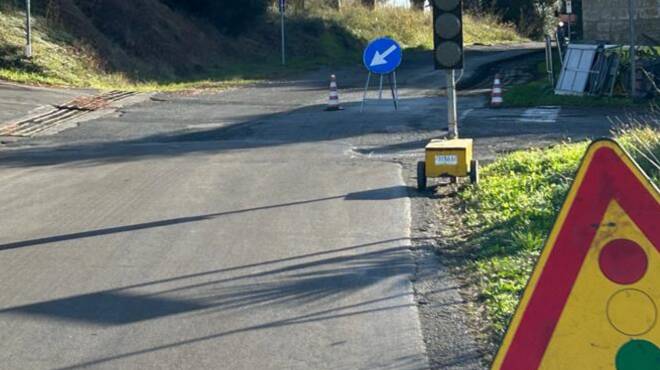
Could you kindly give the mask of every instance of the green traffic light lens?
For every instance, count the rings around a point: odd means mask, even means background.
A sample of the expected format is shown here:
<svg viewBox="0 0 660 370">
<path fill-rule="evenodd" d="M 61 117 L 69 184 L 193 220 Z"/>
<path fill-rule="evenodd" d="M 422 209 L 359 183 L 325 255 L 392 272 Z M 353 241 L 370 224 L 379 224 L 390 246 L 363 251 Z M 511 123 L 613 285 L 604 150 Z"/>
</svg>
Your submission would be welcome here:
<svg viewBox="0 0 660 370">
<path fill-rule="evenodd" d="M 654 344 L 645 340 L 631 340 L 622 346 L 617 353 L 616 358 L 616 370 L 656 370 L 660 368 L 660 349 Z"/>
</svg>

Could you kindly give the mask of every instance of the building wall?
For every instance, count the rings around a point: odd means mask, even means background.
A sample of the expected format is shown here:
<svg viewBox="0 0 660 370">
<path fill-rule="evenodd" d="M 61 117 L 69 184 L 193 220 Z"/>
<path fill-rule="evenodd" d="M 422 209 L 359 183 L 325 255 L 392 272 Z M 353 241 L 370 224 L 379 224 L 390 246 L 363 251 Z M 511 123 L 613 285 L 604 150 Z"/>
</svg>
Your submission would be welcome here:
<svg viewBox="0 0 660 370">
<path fill-rule="evenodd" d="M 587 0 L 582 2 L 583 24 L 584 33 L 583 38 L 586 40 L 601 40 L 613 43 L 625 44 L 629 42 L 629 33 L 628 0 Z M 660 41 L 660 0 L 635 0 L 637 4 L 635 25 L 636 29 L 638 43 L 647 43 L 641 37 L 642 33 L 646 34 Z"/>
</svg>

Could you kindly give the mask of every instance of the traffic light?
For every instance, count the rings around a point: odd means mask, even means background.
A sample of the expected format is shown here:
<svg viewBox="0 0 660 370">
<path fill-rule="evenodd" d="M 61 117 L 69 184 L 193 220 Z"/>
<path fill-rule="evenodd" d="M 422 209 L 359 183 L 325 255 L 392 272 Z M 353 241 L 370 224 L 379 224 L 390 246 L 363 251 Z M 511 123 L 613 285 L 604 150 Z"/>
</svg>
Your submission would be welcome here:
<svg viewBox="0 0 660 370">
<path fill-rule="evenodd" d="M 433 5 L 434 41 L 434 57 L 436 69 L 463 69 L 463 34 L 462 11 L 462 0 L 432 0 Z"/>
</svg>

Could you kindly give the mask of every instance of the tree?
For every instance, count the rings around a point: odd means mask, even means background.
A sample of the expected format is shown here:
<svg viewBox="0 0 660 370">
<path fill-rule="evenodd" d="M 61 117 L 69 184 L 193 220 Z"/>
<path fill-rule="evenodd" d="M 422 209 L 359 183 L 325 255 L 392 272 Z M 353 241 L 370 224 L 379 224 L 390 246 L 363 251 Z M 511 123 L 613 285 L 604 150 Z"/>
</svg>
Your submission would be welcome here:
<svg viewBox="0 0 660 370">
<path fill-rule="evenodd" d="M 172 8 L 186 11 L 194 15 L 208 20 L 220 30 L 229 34 L 237 34 L 243 31 L 264 14 L 268 6 L 269 0 L 243 0 L 239 1 L 231 0 L 163 0 Z"/>
<path fill-rule="evenodd" d="M 376 1 L 377 0 L 361 0 L 361 4 L 366 7 L 370 9 L 375 9 Z"/>
<path fill-rule="evenodd" d="M 413 9 L 419 10 L 423 10 L 426 0 L 411 0 L 411 4 Z"/>
<path fill-rule="evenodd" d="M 503 21 L 513 23 L 517 25 L 519 30 L 533 36 L 537 36 L 542 33 L 552 11 L 556 7 L 559 0 L 464 0 L 464 8 L 480 12 L 481 11 L 491 12 L 501 17 Z"/>
</svg>

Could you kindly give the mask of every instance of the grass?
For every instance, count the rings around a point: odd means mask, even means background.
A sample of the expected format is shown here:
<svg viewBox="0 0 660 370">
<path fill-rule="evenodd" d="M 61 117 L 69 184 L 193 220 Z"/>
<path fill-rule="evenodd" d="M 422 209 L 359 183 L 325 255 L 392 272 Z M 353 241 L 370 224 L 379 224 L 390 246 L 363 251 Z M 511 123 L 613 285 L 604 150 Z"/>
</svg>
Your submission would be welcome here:
<svg viewBox="0 0 660 370">
<path fill-rule="evenodd" d="M 19 13 L 0 12 L 0 79 L 28 84 L 75 87 L 89 87 L 107 90 L 114 89 L 141 91 L 172 91 L 196 88 L 223 88 L 252 82 L 268 75 L 277 75 L 283 73 L 276 67 L 259 65 L 258 62 L 209 67 L 203 73 L 178 78 L 172 77 L 138 79 L 130 77 L 127 73 L 109 71 L 103 67 L 102 58 L 93 50 L 59 27 L 55 26 L 48 26 L 44 18 L 35 16 L 33 26 L 33 58 L 29 60 L 23 57 L 24 31 L 24 19 Z M 245 70 L 256 72 L 244 73 Z"/>
<path fill-rule="evenodd" d="M 311 14 L 322 19 L 333 21 L 344 26 L 358 38 L 365 41 L 386 35 L 394 38 L 406 47 L 431 49 L 433 45 L 432 18 L 431 12 L 419 12 L 401 8 L 381 7 L 371 11 L 359 6 L 346 6 L 340 11 L 321 8 L 312 12 Z M 475 44 L 497 44 L 530 41 L 518 33 L 512 24 L 504 24 L 495 16 L 488 14 L 469 14 L 464 14 L 464 43 L 468 45 Z"/>
<path fill-rule="evenodd" d="M 491 344 L 500 342 L 542 248 L 566 195 L 583 154 L 588 146 L 588 142 L 562 144 L 546 149 L 534 149 L 516 152 L 505 156 L 483 168 L 483 176 L 479 186 L 468 186 L 458 193 L 464 207 L 463 224 L 469 229 L 464 241 L 471 261 L 467 268 L 476 278 L 479 304 L 484 310 L 485 331 Z M 636 160 L 656 185 L 660 185 L 660 128 L 656 126 L 620 130 L 617 135 L 618 140 Z"/>
<path fill-rule="evenodd" d="M 553 86 L 548 82 L 545 60 L 537 65 L 536 75 L 538 79 L 525 83 L 505 88 L 503 96 L 505 106 L 510 107 L 560 106 L 585 107 L 627 107 L 635 105 L 644 105 L 649 102 L 637 102 L 633 103 L 630 98 L 616 94 L 612 97 L 602 96 L 591 96 L 587 95 L 581 96 L 555 95 Z M 555 66 L 560 66 L 558 58 L 554 63 Z"/>
<path fill-rule="evenodd" d="M 510 107 L 560 106 L 567 107 L 624 107 L 636 105 L 642 105 L 645 103 L 633 103 L 628 97 L 606 97 L 555 95 L 553 87 L 549 83 L 546 77 L 544 78 L 523 84 L 513 86 L 505 90 L 503 95 L 505 106 Z"/>
<path fill-rule="evenodd" d="M 121 50 L 118 43 L 113 44 L 103 53 L 93 47 L 94 40 L 76 38 L 61 26 L 55 25 L 38 15 L 34 17 L 33 41 L 34 59 L 28 60 L 22 56 L 24 40 L 24 15 L 18 10 L 0 9 L 0 79 L 29 84 L 148 91 L 164 91 L 200 88 L 223 88 L 261 80 L 277 78 L 322 66 L 359 65 L 363 46 L 371 39 L 385 35 L 395 37 L 405 48 L 432 48 L 431 14 L 403 9 L 385 7 L 371 11 L 359 6 L 345 6 L 339 11 L 316 6 L 305 12 L 290 12 L 287 23 L 289 62 L 285 68 L 279 64 L 279 16 L 271 13 L 249 33 L 234 39 L 222 36 L 223 49 L 229 50 L 220 57 L 206 58 L 194 73 L 178 74 L 170 71 L 178 69 L 176 65 L 166 65 L 162 68 L 148 68 L 153 61 L 139 60 L 131 50 Z M 465 18 L 465 42 L 485 44 L 525 41 L 511 25 L 501 25 L 496 17 L 487 15 L 476 16 L 467 14 Z M 122 54 L 122 68 L 112 68 L 112 54 Z M 182 54 L 180 64 L 189 66 Z M 149 50 L 158 49 L 150 45 Z M 112 41 L 104 40 L 105 45 Z"/>
<path fill-rule="evenodd" d="M 20 15 L 0 11 L 0 79 L 43 85 L 103 86 L 109 85 L 116 86 L 122 86 L 129 83 L 122 75 L 103 72 L 98 66 L 94 54 L 75 44 L 75 39 L 65 32 L 55 29 L 46 28 L 42 19 L 37 19 L 33 26 L 33 51 L 34 57 L 31 61 L 22 57 L 24 41 L 24 20 Z"/>
</svg>

